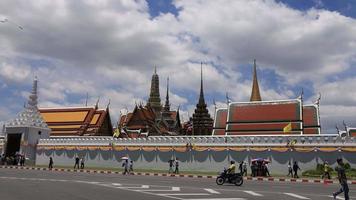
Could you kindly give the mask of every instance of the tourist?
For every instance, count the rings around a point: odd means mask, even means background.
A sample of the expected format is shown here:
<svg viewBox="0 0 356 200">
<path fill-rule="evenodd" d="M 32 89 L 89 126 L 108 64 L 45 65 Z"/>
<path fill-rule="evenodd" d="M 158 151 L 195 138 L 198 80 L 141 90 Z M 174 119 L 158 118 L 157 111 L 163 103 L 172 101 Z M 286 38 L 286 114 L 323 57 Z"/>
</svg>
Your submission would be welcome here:
<svg viewBox="0 0 356 200">
<path fill-rule="evenodd" d="M 128 163 L 128 159 L 125 159 L 125 160 L 122 165 L 123 168 L 124 166 L 124 170 L 123 175 L 125 175 L 129 174 L 128 169 L 129 168 Z"/>
<path fill-rule="evenodd" d="M 77 169 L 75 168 L 79 169 L 79 162 L 80 160 L 78 156 L 75 158 L 75 162 L 74 169 Z"/>
<path fill-rule="evenodd" d="M 85 161 L 83 156 L 80 160 L 81 165 L 80 168 L 83 169 L 84 169 L 84 167 Z"/>
<path fill-rule="evenodd" d="M 1 156 L 0 162 L 1 160 L 1 165 L 5 165 L 5 159 L 6 161 L 5 156 L 3 153 Z"/>
<path fill-rule="evenodd" d="M 339 184 L 340 182 L 341 187 L 338 192 L 333 193 L 334 200 L 335 199 L 337 198 L 335 197 L 343 192 L 344 192 L 344 196 L 345 200 L 349 200 L 349 188 L 347 183 L 347 179 L 345 171 L 345 167 L 342 159 L 340 158 L 337 159 L 338 167 L 337 165 L 336 170 L 338 174 Z"/>
<path fill-rule="evenodd" d="M 53 161 L 52 157 L 50 157 L 49 162 L 49 169 L 51 170 L 53 167 L 54 162 Z"/>
<path fill-rule="evenodd" d="M 179 160 L 177 157 L 175 160 L 175 169 L 174 173 L 177 174 L 179 174 Z"/>
<path fill-rule="evenodd" d="M 299 166 L 296 161 L 295 161 L 293 165 L 294 177 L 295 178 L 299 178 L 298 174 L 298 170 L 301 170 Z"/>
<path fill-rule="evenodd" d="M 327 161 L 325 161 L 323 166 L 324 168 L 324 174 L 322 175 L 322 179 L 327 178 L 327 179 L 331 179 L 330 172 L 329 174 L 330 168 Z"/>
<path fill-rule="evenodd" d="M 133 174 L 133 170 L 134 172 L 133 167 L 133 162 L 131 159 L 129 166 L 129 173 L 132 174 Z"/>
<path fill-rule="evenodd" d="M 25 155 L 21 155 L 20 158 L 20 166 L 24 166 L 25 164 L 25 158 L 26 160 Z"/>
<path fill-rule="evenodd" d="M 247 176 L 247 163 L 245 162 L 243 162 L 243 174 L 241 175 L 246 176 Z"/>
<path fill-rule="evenodd" d="M 266 163 L 264 165 L 266 176 L 270 176 L 269 169 L 269 165 L 270 164 Z"/>
<path fill-rule="evenodd" d="M 243 164 L 242 160 L 239 164 L 239 168 L 240 174 L 243 174 Z"/>
<path fill-rule="evenodd" d="M 287 176 L 289 176 L 293 177 L 293 172 L 290 160 L 288 163 L 288 172 Z"/>
<path fill-rule="evenodd" d="M 169 163 L 169 168 L 168 173 L 173 173 L 173 169 L 174 161 L 175 160 L 171 159 L 167 162 Z"/>
<path fill-rule="evenodd" d="M 258 167 L 257 162 L 252 162 L 251 167 L 251 175 L 254 177 L 258 175 L 257 173 Z"/>
</svg>

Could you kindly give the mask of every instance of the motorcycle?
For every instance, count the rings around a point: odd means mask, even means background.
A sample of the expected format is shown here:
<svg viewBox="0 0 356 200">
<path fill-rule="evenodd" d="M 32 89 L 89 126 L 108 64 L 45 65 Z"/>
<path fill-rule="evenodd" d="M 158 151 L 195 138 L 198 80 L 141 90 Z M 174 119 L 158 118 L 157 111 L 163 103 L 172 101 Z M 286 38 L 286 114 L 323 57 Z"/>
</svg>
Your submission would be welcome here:
<svg viewBox="0 0 356 200">
<path fill-rule="evenodd" d="M 224 169 L 219 175 L 216 179 L 217 186 L 218 185 L 223 185 L 224 183 L 228 183 L 235 184 L 237 186 L 241 186 L 243 183 L 243 176 L 239 173 L 232 174 L 228 174 L 226 169 Z"/>
</svg>

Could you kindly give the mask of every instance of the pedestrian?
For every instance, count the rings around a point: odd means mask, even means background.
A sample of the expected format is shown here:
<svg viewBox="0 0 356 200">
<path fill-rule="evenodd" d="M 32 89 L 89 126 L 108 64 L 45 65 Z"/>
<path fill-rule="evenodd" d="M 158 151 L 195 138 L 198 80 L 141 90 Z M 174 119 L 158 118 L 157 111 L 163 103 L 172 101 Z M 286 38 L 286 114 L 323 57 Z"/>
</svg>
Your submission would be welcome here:
<svg viewBox="0 0 356 200">
<path fill-rule="evenodd" d="M 80 160 L 78 156 L 75 158 L 75 162 L 74 169 L 77 169 L 75 168 L 79 169 L 79 162 Z"/>
<path fill-rule="evenodd" d="M 128 169 L 129 165 L 128 167 L 128 159 L 125 159 L 125 160 L 122 165 L 123 168 L 124 166 L 124 170 L 123 175 L 125 175 L 129 174 Z"/>
<path fill-rule="evenodd" d="M 20 165 L 23 166 L 25 165 L 25 158 L 26 160 L 25 155 L 22 155 L 20 158 Z"/>
<path fill-rule="evenodd" d="M 173 169 L 174 161 L 175 160 L 171 159 L 168 161 L 169 165 L 169 169 L 168 173 L 173 173 Z"/>
<path fill-rule="evenodd" d="M 242 160 L 239 164 L 239 169 L 241 175 L 243 172 L 243 163 Z"/>
<path fill-rule="evenodd" d="M 175 169 L 174 173 L 177 174 L 179 174 L 179 160 L 177 157 L 175 160 Z"/>
<path fill-rule="evenodd" d="M 247 163 L 245 162 L 243 162 L 243 174 L 241 175 L 246 176 L 247 176 Z"/>
<path fill-rule="evenodd" d="M 49 167 L 47 167 L 51 170 L 53 167 L 54 162 L 53 161 L 52 157 L 50 157 L 49 162 Z"/>
<path fill-rule="evenodd" d="M 299 166 L 296 161 L 295 161 L 293 165 L 294 177 L 295 178 L 299 178 L 298 174 L 298 170 L 301 170 Z"/>
<path fill-rule="evenodd" d="M 83 156 L 80 160 L 80 164 L 81 164 L 80 168 L 83 169 L 84 169 L 85 163 L 84 157 Z"/>
<path fill-rule="evenodd" d="M 269 166 L 268 163 L 265 163 L 265 168 L 266 176 L 270 176 L 269 170 Z"/>
<path fill-rule="evenodd" d="M 329 174 L 330 168 L 327 161 L 325 161 L 323 167 L 324 165 L 324 174 L 322 175 L 322 179 L 327 178 L 327 179 L 331 179 L 330 172 Z"/>
<path fill-rule="evenodd" d="M 341 187 L 338 192 L 333 193 L 334 200 L 335 199 L 337 198 L 335 197 L 343 192 L 344 192 L 344 198 L 345 200 L 349 200 L 349 188 L 347 183 L 347 179 L 345 171 L 345 166 L 343 162 L 342 158 L 338 158 L 337 160 L 338 166 L 337 165 L 336 169 L 338 176 L 339 182 L 341 186 Z"/>
<path fill-rule="evenodd" d="M 293 177 L 293 172 L 290 160 L 288 163 L 288 172 L 287 176 L 289 176 Z"/>
<path fill-rule="evenodd" d="M 132 174 L 133 174 L 133 170 L 134 172 L 133 167 L 133 162 L 131 159 L 129 166 L 129 173 Z"/>
</svg>

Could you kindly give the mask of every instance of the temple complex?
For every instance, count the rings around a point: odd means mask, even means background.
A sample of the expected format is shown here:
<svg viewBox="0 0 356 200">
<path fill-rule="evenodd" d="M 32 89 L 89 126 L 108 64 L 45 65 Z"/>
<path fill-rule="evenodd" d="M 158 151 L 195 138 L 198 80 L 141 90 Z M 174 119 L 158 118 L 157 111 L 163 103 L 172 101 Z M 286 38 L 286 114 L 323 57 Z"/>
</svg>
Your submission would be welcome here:
<svg viewBox="0 0 356 200">
<path fill-rule="evenodd" d="M 256 62 L 254 59 L 253 70 L 253 76 L 251 96 L 249 102 L 229 102 L 227 108 L 220 108 L 216 110 L 213 135 L 264 135 L 320 135 L 319 103 L 320 98 L 314 103 L 310 105 L 304 105 L 302 94 L 299 98 L 286 100 L 282 100 L 262 101 L 257 77 Z"/>
<path fill-rule="evenodd" d="M 113 129 L 110 115 L 109 106 L 105 109 L 98 109 L 98 103 L 94 106 L 72 107 L 63 107 L 43 108 L 39 108 L 39 111 L 51 130 L 51 136 L 113 136 Z"/>
<path fill-rule="evenodd" d="M 196 108 L 190 121 L 192 121 L 192 135 L 210 135 L 212 134 L 213 126 L 213 119 L 211 118 L 207 108 L 207 104 L 205 103 L 203 87 L 203 82 L 202 65 L 201 67 L 201 74 L 200 93 L 198 103 L 197 102 Z"/>
<path fill-rule="evenodd" d="M 132 138 L 141 137 L 165 135 L 177 135 L 181 134 L 181 125 L 179 112 L 179 108 L 175 111 L 171 110 L 171 105 L 169 99 L 169 80 L 167 77 L 167 86 L 165 102 L 164 106 L 161 105 L 161 101 L 159 89 L 159 77 L 155 67 L 154 73 L 152 76 L 150 94 L 146 105 L 135 105 L 134 111 L 120 116 L 118 126 L 121 131 L 120 136 Z"/>
</svg>

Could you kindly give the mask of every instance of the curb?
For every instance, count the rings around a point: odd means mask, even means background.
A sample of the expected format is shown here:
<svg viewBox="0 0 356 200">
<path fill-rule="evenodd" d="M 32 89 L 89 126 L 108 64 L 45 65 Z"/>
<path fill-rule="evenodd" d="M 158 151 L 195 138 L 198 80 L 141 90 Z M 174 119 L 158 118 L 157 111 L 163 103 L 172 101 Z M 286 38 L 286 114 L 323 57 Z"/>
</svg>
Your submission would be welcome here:
<svg viewBox="0 0 356 200">
<path fill-rule="evenodd" d="M 336 180 L 309 179 L 282 178 L 264 177 L 244 177 L 244 180 L 254 181 L 275 182 L 282 182 L 305 183 L 311 183 L 332 184 L 336 184 L 340 183 Z M 98 174 L 121 174 L 123 173 L 117 171 L 101 170 L 94 170 L 76 169 L 54 168 L 51 170 L 47 168 L 41 167 L 33 167 L 13 166 L 0 166 L 0 168 L 7 169 L 14 169 L 37 170 L 48 171 L 71 172 L 91 173 Z M 218 176 L 204 175 L 181 174 L 152 173 L 138 172 L 134 173 L 131 174 L 135 175 L 148 176 L 171 177 L 197 178 L 215 179 Z M 356 180 L 349 180 L 347 184 L 356 185 Z"/>
</svg>

